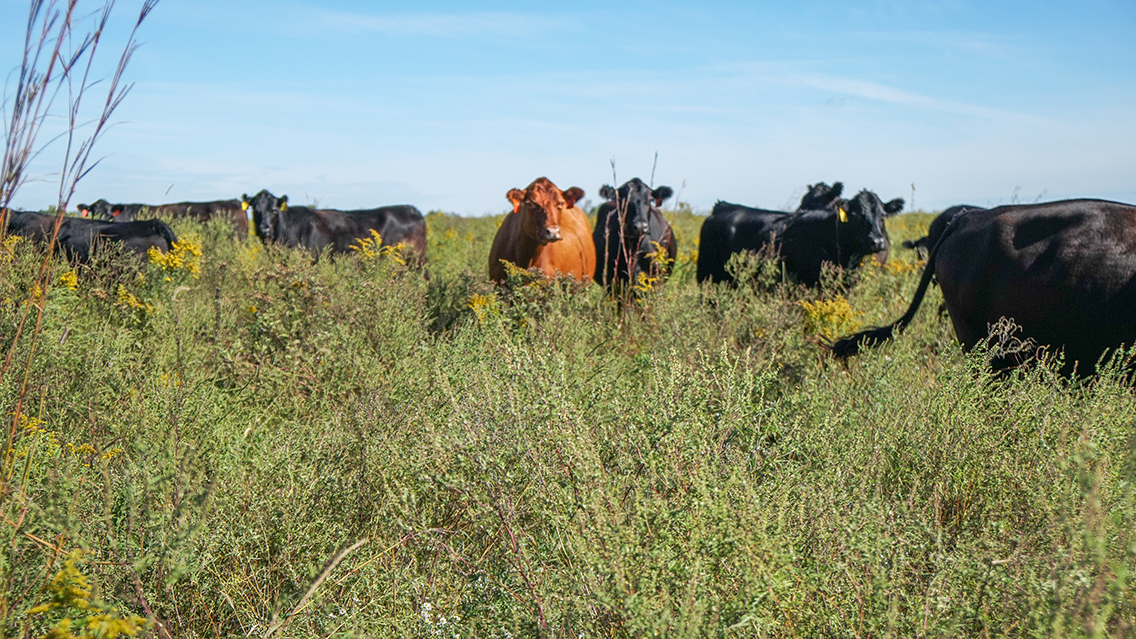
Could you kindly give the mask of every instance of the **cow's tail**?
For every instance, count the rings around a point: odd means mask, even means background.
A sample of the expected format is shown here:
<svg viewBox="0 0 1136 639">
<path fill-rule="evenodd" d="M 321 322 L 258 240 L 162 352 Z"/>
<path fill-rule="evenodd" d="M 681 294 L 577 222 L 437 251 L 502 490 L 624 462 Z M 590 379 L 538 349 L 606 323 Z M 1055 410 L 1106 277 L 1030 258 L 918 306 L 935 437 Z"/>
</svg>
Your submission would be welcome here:
<svg viewBox="0 0 1136 639">
<path fill-rule="evenodd" d="M 835 357 L 842 359 L 858 354 L 865 343 L 877 344 L 892 338 L 897 331 L 902 331 L 913 319 L 919 308 L 934 275 L 936 258 L 942 244 L 960 224 L 956 224 L 960 218 L 956 218 L 947 227 L 931 251 L 925 268 L 911 304 L 905 314 L 891 325 L 869 329 L 839 340 L 830 345 L 830 350 Z"/>
<path fill-rule="evenodd" d="M 154 233 L 163 237 L 171 248 L 178 240 L 178 239 L 169 226 L 164 222 L 160 220 L 153 220 Z"/>
</svg>

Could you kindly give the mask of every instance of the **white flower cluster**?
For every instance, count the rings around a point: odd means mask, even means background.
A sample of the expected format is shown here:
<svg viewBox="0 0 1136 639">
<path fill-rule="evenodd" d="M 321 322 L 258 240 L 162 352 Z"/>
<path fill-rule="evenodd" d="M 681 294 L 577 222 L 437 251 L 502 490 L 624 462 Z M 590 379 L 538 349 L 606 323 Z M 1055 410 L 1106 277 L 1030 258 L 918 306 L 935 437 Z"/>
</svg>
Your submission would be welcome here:
<svg viewBox="0 0 1136 639">
<path fill-rule="evenodd" d="M 454 614 L 447 616 L 434 612 L 434 605 L 427 599 L 422 603 L 419 614 L 425 624 L 430 628 L 430 632 L 432 636 L 442 637 L 447 635 L 455 639 L 461 636 L 460 629 L 458 625 L 462 618 L 458 615 Z"/>
</svg>

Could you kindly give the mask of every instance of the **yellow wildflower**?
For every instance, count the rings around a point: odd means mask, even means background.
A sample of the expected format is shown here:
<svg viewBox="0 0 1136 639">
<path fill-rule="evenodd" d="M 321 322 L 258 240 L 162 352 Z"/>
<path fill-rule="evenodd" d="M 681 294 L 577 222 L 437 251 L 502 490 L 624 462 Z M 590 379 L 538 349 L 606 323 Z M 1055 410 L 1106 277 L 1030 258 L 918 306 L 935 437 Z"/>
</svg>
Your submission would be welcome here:
<svg viewBox="0 0 1136 639">
<path fill-rule="evenodd" d="M 72 291 L 76 291 L 78 287 L 78 278 L 75 271 L 69 271 L 62 274 L 59 279 L 59 283 Z"/>
<path fill-rule="evenodd" d="M 21 236 L 15 235 L 8 235 L 0 245 L 0 260 L 6 262 L 10 261 L 14 256 L 14 248 L 17 243 L 23 239 Z"/>
<path fill-rule="evenodd" d="M 202 251 L 200 239 L 192 235 L 186 235 L 179 241 L 172 244 L 170 250 L 164 253 L 154 247 L 148 248 L 147 255 L 151 263 L 158 265 L 163 271 L 172 272 L 184 270 L 195 278 L 200 277 Z M 171 279 L 167 277 L 167 282 Z"/>
<path fill-rule="evenodd" d="M 89 580 L 79 569 L 78 564 L 82 559 L 82 550 L 73 550 L 65 560 L 63 568 L 43 588 L 47 601 L 28 610 L 29 617 L 57 610 L 66 616 L 55 624 L 44 637 L 60 639 L 84 639 L 98 637 L 102 639 L 116 639 L 121 636 L 136 636 L 149 625 L 144 618 L 131 614 L 123 616 L 101 601 L 92 601 L 92 588 Z"/>
<path fill-rule="evenodd" d="M 641 293 L 645 293 L 653 290 L 655 286 L 658 282 L 660 278 L 650 276 L 645 272 L 639 272 L 634 286 L 634 290 Z"/>
<path fill-rule="evenodd" d="M 659 242 L 651 241 L 651 244 L 654 250 L 646 255 L 652 262 L 654 268 L 664 272 L 669 271 L 675 262 L 675 258 L 670 258 L 667 254 L 667 250 Z"/>
<path fill-rule="evenodd" d="M 354 243 L 349 248 L 365 258 L 372 259 L 389 256 L 394 260 L 400 264 L 405 265 L 406 263 L 402 254 L 405 249 L 405 245 L 401 242 L 392 246 L 383 246 L 381 234 L 371 228 L 369 232 L 372 237 L 366 238 L 360 238 Z"/>
<path fill-rule="evenodd" d="M 798 305 L 805 311 L 805 332 L 831 340 L 843 335 L 853 332 L 859 328 L 860 324 L 857 318 L 859 314 L 854 311 L 846 299 L 841 295 L 830 301 L 820 300 L 815 302 L 799 301 Z"/>
<path fill-rule="evenodd" d="M 147 315 L 153 315 L 157 310 L 155 306 L 147 302 L 143 302 L 140 300 L 123 285 L 119 284 L 117 291 L 117 305 L 126 309 L 139 310 L 143 311 Z"/>
<path fill-rule="evenodd" d="M 479 323 L 484 321 L 487 317 L 499 314 L 499 308 L 498 301 L 495 295 L 491 294 L 487 295 L 477 294 L 473 294 L 469 299 L 467 303 L 468 307 L 473 310 Z"/>
<path fill-rule="evenodd" d="M 374 229 L 369 230 L 371 237 L 360 238 L 348 248 L 365 257 L 372 258 L 378 257 L 382 242 L 381 235 Z"/>
</svg>

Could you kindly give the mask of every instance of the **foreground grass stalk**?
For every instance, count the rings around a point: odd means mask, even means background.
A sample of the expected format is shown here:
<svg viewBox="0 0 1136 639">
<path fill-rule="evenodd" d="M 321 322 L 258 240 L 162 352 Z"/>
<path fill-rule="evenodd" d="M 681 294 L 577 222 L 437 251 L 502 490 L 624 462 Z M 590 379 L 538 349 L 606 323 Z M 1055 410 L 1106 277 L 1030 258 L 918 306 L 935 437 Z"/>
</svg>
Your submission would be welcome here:
<svg viewBox="0 0 1136 639">
<path fill-rule="evenodd" d="M 300 600 L 289 614 L 279 621 L 275 613 L 264 638 L 268 639 L 283 629 L 291 620 L 297 614 L 306 608 L 309 601 L 332 572 L 343 560 L 356 550 L 370 541 L 364 538 L 346 548 L 329 561 L 321 573 L 313 582 Z"/>
</svg>

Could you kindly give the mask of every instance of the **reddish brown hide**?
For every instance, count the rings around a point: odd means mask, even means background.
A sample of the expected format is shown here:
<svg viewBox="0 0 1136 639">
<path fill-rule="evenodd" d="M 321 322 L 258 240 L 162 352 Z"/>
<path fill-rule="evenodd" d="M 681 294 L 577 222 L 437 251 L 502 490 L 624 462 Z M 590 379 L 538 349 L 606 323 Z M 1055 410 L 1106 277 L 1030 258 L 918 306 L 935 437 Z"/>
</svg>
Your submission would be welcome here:
<svg viewBox="0 0 1136 639">
<path fill-rule="evenodd" d="M 507 276 L 502 259 L 525 269 L 537 266 L 548 278 L 559 274 L 570 275 L 583 282 L 589 281 L 595 273 L 596 253 L 585 213 L 574 205 L 584 194 L 583 190 L 574 186 L 563 192 L 547 178 L 541 176 L 524 190 L 513 189 L 506 195 L 513 205 L 513 212 L 507 215 L 496 235 L 489 255 L 489 275 L 494 281 L 503 282 Z"/>
</svg>

